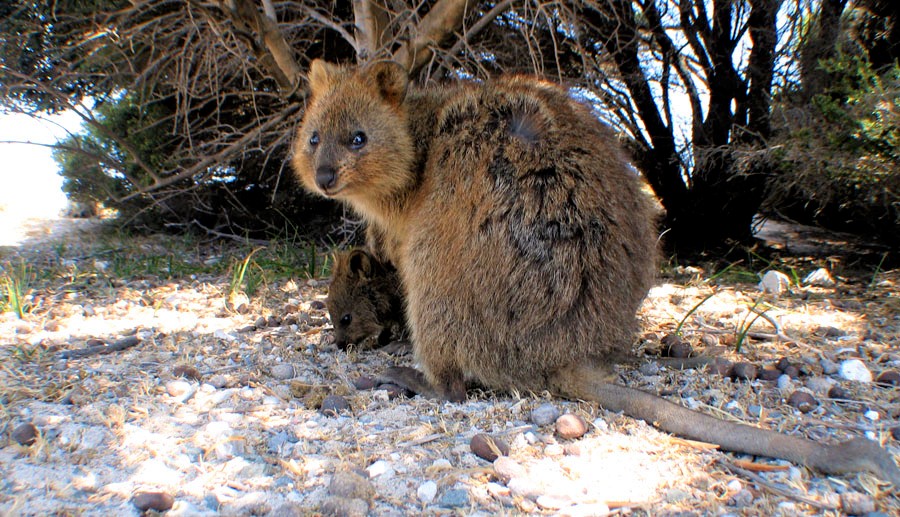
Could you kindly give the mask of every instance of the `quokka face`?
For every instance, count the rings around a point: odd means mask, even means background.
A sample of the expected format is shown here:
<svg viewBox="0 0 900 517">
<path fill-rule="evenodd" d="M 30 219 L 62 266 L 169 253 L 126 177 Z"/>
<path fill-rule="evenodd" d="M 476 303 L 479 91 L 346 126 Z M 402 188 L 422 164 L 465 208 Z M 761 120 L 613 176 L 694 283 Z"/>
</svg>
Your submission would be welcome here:
<svg viewBox="0 0 900 517">
<path fill-rule="evenodd" d="M 403 96 L 386 97 L 379 92 L 380 85 L 354 71 L 314 60 L 309 76 L 312 99 L 295 140 L 292 158 L 294 169 L 307 189 L 327 197 L 353 202 L 374 197 L 387 197 L 409 183 L 414 150 L 399 104 Z"/>
<path fill-rule="evenodd" d="M 341 350 L 356 346 L 363 349 L 386 345 L 398 332 L 397 327 L 402 325 L 403 318 L 402 309 L 403 303 L 399 278 L 395 270 L 389 265 L 383 264 L 366 251 L 359 249 L 335 253 L 332 279 L 326 303 L 334 328 L 335 345 Z"/>
</svg>

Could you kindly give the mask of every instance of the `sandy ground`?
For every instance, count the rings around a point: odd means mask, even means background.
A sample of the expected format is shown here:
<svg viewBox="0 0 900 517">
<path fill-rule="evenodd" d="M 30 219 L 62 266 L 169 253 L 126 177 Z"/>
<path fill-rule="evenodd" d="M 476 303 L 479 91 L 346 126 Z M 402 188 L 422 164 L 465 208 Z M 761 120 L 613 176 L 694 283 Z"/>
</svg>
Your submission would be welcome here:
<svg viewBox="0 0 900 517">
<path fill-rule="evenodd" d="M 29 222 L 0 245 L 4 277 L 29 264 L 28 311 L 22 319 L 9 310 L 0 316 L 0 515 L 139 515 L 143 497 L 172 498 L 168 515 L 306 515 L 318 512 L 340 515 L 608 515 L 839 515 L 846 512 L 898 515 L 900 503 L 896 490 L 868 474 L 829 476 L 783 461 L 726 454 L 658 432 L 646 423 L 588 404 L 551 398 L 545 394 L 472 393 L 467 403 L 455 404 L 393 396 L 385 390 L 357 390 L 353 385 L 393 364 L 408 364 L 409 359 L 375 351 L 344 353 L 332 346 L 330 323 L 322 305 L 328 282 L 301 275 L 268 281 L 240 308 L 229 294 L 229 274 L 203 272 L 203 265 L 227 259 L 221 245 L 184 244 L 171 237 L 97 238 L 95 221 Z M 855 358 L 872 377 L 900 367 L 900 302 L 896 270 L 863 277 L 842 276 L 845 266 L 840 259 L 772 264 L 796 279 L 823 265 L 836 280 L 835 286 L 796 285 L 778 297 L 760 295 L 754 281 L 697 264 L 670 269 L 641 308 L 642 333 L 634 346 L 652 352 L 683 320 L 682 335 L 696 350 L 770 369 L 782 358 L 798 369 L 794 379 L 740 381 L 703 370 L 673 371 L 649 363 L 620 371 L 620 381 L 716 416 L 827 442 L 862 436 L 878 441 L 896 458 L 900 448 L 892 435 L 900 410 L 897 387 L 846 378 L 833 368 Z M 540 414 L 575 413 L 587 424 L 587 433 L 576 439 L 562 438 Z M 483 432 L 509 444 L 509 455 L 491 463 L 472 453 L 470 440 Z M 798 389 L 815 397 L 816 407 L 805 414 L 787 402 Z M 322 411 L 323 399 L 332 394 L 349 406 L 335 414 Z M 197 266 L 198 273 L 170 275 L 172 259 Z M 30 424 L 37 432 L 33 443 L 22 445 L 14 432 Z M 122 351 L 78 357 L 80 351 L 118 344 Z M 832 386 L 844 388 L 843 402 L 827 396 Z M 735 345 L 751 320 L 750 331 L 738 354 Z M 751 310 L 764 307 L 766 317 L 754 320 Z M 768 265 L 754 263 L 751 271 L 762 272 Z"/>
</svg>

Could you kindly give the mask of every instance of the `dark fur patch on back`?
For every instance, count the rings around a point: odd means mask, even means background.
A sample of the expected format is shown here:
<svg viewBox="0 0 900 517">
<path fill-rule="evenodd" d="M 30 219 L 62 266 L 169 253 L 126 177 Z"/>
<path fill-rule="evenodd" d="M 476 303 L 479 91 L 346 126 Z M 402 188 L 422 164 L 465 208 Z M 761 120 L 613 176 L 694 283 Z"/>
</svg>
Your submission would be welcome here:
<svg viewBox="0 0 900 517">
<path fill-rule="evenodd" d="M 537 144 L 545 133 L 547 129 L 545 120 L 533 107 L 525 106 L 518 106 L 509 113 L 509 134 L 527 144 Z"/>
<path fill-rule="evenodd" d="M 480 114 L 477 105 L 471 101 L 463 102 L 445 109 L 440 120 L 438 131 L 438 135 L 452 135 L 459 131 L 463 126 L 473 124 L 478 118 Z"/>
</svg>

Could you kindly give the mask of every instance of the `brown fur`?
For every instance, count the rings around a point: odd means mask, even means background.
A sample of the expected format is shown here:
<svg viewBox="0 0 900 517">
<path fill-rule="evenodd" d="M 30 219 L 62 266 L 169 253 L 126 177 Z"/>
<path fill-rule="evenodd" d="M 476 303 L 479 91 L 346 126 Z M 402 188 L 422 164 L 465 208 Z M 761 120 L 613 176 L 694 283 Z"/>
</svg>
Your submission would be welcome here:
<svg viewBox="0 0 900 517">
<path fill-rule="evenodd" d="M 332 271 L 332 278 L 326 303 L 334 328 L 335 345 L 342 350 L 353 344 L 362 348 L 371 348 L 387 345 L 392 338 L 401 338 L 405 328 L 405 320 L 403 312 L 403 297 L 397 272 L 390 264 L 384 264 L 365 250 L 356 249 L 349 251 L 335 253 Z"/>
<path fill-rule="evenodd" d="M 529 77 L 503 77 L 481 84 L 465 83 L 442 89 L 407 90 L 405 72 L 395 63 L 378 63 L 363 69 L 345 68 L 314 61 L 310 73 L 312 99 L 296 141 L 293 163 L 296 172 L 310 191 L 347 202 L 381 233 L 384 256 L 398 267 L 407 297 L 407 314 L 415 353 L 427 380 L 439 395 L 456 401 L 464 398 L 466 380 L 502 390 L 549 390 L 567 397 L 592 400 L 686 437 L 719 444 L 725 449 L 788 459 L 832 473 L 867 470 L 898 484 L 900 472 L 890 456 L 874 442 L 859 439 L 833 446 L 721 420 L 694 412 L 651 394 L 605 382 L 610 364 L 619 361 L 630 349 L 636 309 L 649 288 L 656 257 L 652 211 L 610 130 L 559 87 Z M 362 147 L 353 138 L 365 135 Z"/>
</svg>

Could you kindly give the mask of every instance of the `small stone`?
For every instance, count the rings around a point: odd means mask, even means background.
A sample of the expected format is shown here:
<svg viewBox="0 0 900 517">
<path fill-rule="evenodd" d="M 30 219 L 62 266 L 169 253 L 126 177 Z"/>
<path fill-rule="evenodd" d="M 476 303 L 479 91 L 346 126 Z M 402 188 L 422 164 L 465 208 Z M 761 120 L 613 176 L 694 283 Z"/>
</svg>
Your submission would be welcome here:
<svg viewBox="0 0 900 517">
<path fill-rule="evenodd" d="M 319 300 L 314 300 L 309 303 L 310 309 L 315 310 L 324 310 L 327 308 L 326 307 L 325 303 Z"/>
<path fill-rule="evenodd" d="M 655 362 L 648 362 L 640 365 L 639 370 L 642 375 L 649 377 L 659 374 L 660 368 L 659 364 Z"/>
<path fill-rule="evenodd" d="M 174 497 L 168 493 L 160 492 L 137 492 L 132 498 L 132 502 L 136 508 L 142 512 L 146 512 L 152 510 L 158 512 L 165 512 L 172 508 L 174 504 Z"/>
<path fill-rule="evenodd" d="M 198 369 L 192 366 L 188 365 L 178 365 L 173 368 L 173 375 L 177 377 L 181 377 L 186 378 L 191 380 L 200 381 L 201 375 Z"/>
<path fill-rule="evenodd" d="M 417 497 L 422 503 L 426 504 L 430 504 L 434 499 L 436 495 L 437 491 L 437 486 L 436 482 L 429 480 L 420 485 L 417 489 Z"/>
<path fill-rule="evenodd" d="M 543 494 L 543 489 L 539 483 L 535 480 L 523 477 L 516 477 L 507 482 L 507 486 L 513 496 L 528 499 L 534 499 Z"/>
<path fill-rule="evenodd" d="M 335 473 L 332 477 L 327 490 L 330 495 L 350 499 L 358 499 L 369 502 L 375 497 L 375 491 L 374 487 L 368 478 L 368 473 L 360 473 L 353 471 L 340 471 Z"/>
<path fill-rule="evenodd" d="M 376 380 L 369 376 L 361 376 L 356 378 L 352 381 L 355 388 L 360 391 L 371 390 L 375 388 L 376 384 Z"/>
<path fill-rule="evenodd" d="M 900 383 L 900 373 L 895 370 L 887 370 L 878 375 L 875 382 L 883 386 L 898 386 Z"/>
<path fill-rule="evenodd" d="M 824 358 L 820 360 L 820 364 L 823 370 L 823 374 L 828 375 L 832 375 L 838 372 L 839 365 L 833 361 Z"/>
<path fill-rule="evenodd" d="M 278 380 L 287 380 L 293 378 L 295 375 L 294 367 L 291 364 L 281 363 L 273 366 L 270 370 L 270 375 L 274 378 Z"/>
<path fill-rule="evenodd" d="M 891 434 L 892 438 L 896 441 L 900 441 L 900 426 L 898 426 L 890 429 Z"/>
<path fill-rule="evenodd" d="M 350 410 L 350 404 L 343 396 L 335 395 L 327 395 L 322 401 L 319 411 L 322 414 L 326 416 L 336 416 L 341 412 Z"/>
<path fill-rule="evenodd" d="M 552 444 L 547 444 L 543 451 L 545 455 L 550 457 L 557 456 L 562 456 L 565 452 L 565 448 L 561 445 L 557 443 Z"/>
<path fill-rule="evenodd" d="M 767 381 L 775 381 L 783 374 L 780 370 L 772 368 L 763 368 L 759 370 L 758 377 L 760 380 Z"/>
<path fill-rule="evenodd" d="M 193 384 L 189 382 L 181 380 L 174 380 L 166 383 L 165 388 L 167 393 L 174 398 L 183 400 L 189 397 L 194 392 L 195 388 Z"/>
<path fill-rule="evenodd" d="M 557 510 L 572 504 L 572 499 L 569 497 L 557 495 L 545 494 L 547 495 L 541 495 L 537 497 L 536 502 L 539 507 L 549 510 Z"/>
<path fill-rule="evenodd" d="M 841 509 L 846 513 L 852 515 L 862 515 L 875 511 L 875 503 L 873 498 L 865 494 L 857 492 L 843 492 L 840 496 Z"/>
<path fill-rule="evenodd" d="M 470 442 L 470 450 L 477 456 L 491 462 L 495 461 L 499 456 L 508 456 L 509 452 L 509 446 L 501 439 L 493 437 L 487 434 L 480 433 L 473 436 Z"/>
<path fill-rule="evenodd" d="M 308 514 L 306 508 L 295 502 L 289 502 L 280 505 L 274 508 L 268 513 L 267 512 L 266 517 L 300 517 Z M 340 515 L 349 515 L 349 513 L 343 513 Z M 189 515 L 187 512 L 185 515 Z"/>
<path fill-rule="evenodd" d="M 808 274 L 802 281 L 805 285 L 820 287 L 833 287 L 836 283 L 834 279 L 828 270 L 824 268 L 819 268 Z"/>
<path fill-rule="evenodd" d="M 848 360 L 842 361 L 839 366 L 838 374 L 842 379 L 867 383 L 872 382 L 873 378 L 871 371 L 868 368 L 860 359 L 849 359 Z"/>
<path fill-rule="evenodd" d="M 538 426 L 545 426 L 555 422 L 560 415 L 559 409 L 554 405 L 549 403 L 545 403 L 532 410 L 531 415 L 531 422 Z"/>
<path fill-rule="evenodd" d="M 728 504 L 737 507 L 744 507 L 748 506 L 752 504 L 755 498 L 752 491 L 744 489 L 730 496 L 728 500 Z"/>
<path fill-rule="evenodd" d="M 758 286 L 758 289 L 764 292 L 778 297 L 790 288 L 790 278 L 785 274 L 781 272 L 773 270 L 769 270 L 764 274 Z"/>
<path fill-rule="evenodd" d="M 847 400 L 851 400 L 849 392 L 845 389 L 838 385 L 834 385 L 829 389 L 828 393 L 828 397 L 832 399 Z"/>
<path fill-rule="evenodd" d="M 527 471 L 524 467 L 514 460 L 506 456 L 501 456 L 494 461 L 493 465 L 496 476 L 504 483 L 508 483 L 512 478 L 522 478 L 527 476 Z"/>
<path fill-rule="evenodd" d="M 259 316 L 254 322 L 253 326 L 257 329 L 261 329 L 267 326 L 267 321 L 265 317 L 261 316 Z"/>
<path fill-rule="evenodd" d="M 827 394 L 836 383 L 837 382 L 829 377 L 811 377 L 806 382 L 806 386 L 813 392 L 819 394 Z"/>
<path fill-rule="evenodd" d="M 783 374 L 776 380 L 776 385 L 781 392 L 793 391 L 794 385 L 789 375 Z"/>
<path fill-rule="evenodd" d="M 209 384 L 215 388 L 218 389 L 224 388 L 228 383 L 227 377 L 221 374 L 216 374 L 209 378 L 207 382 Z"/>
<path fill-rule="evenodd" d="M 791 364 L 790 360 L 785 357 L 781 357 L 775 365 L 775 367 L 779 370 L 783 372 L 789 367 L 791 366 Z"/>
<path fill-rule="evenodd" d="M 466 507 L 469 503 L 469 495 L 467 491 L 463 489 L 450 489 L 444 493 L 438 502 L 439 506 L 447 508 L 457 508 Z"/>
<path fill-rule="evenodd" d="M 587 431 L 587 425 L 583 418 L 575 414 L 568 413 L 559 417 L 556 421 L 556 432 L 561 438 L 568 439 L 577 439 L 584 435 Z"/>
<path fill-rule="evenodd" d="M 784 374 L 788 376 L 793 379 L 799 379 L 801 372 L 797 366 L 793 365 L 790 365 L 784 369 Z"/>
<path fill-rule="evenodd" d="M 426 469 L 426 473 L 430 473 L 443 472 L 452 469 L 452 465 L 449 460 L 443 458 L 439 458 L 434 461 L 431 466 Z"/>
<path fill-rule="evenodd" d="M 808 413 L 817 407 L 819 403 L 812 395 L 804 391 L 799 391 L 799 390 L 792 393 L 788 398 L 788 404 L 804 413 Z"/>
<path fill-rule="evenodd" d="M 388 474 L 393 470 L 391 467 L 390 463 L 384 460 L 378 460 L 372 464 L 368 467 L 366 469 L 370 478 L 374 478 L 380 476 Z"/>
<path fill-rule="evenodd" d="M 365 501 L 361 499 L 338 497 L 329 497 L 323 503 L 319 510 L 323 516 L 332 517 L 365 517 L 369 515 L 369 504 Z M 297 514 L 298 515 L 308 515 L 308 510 Z"/>
<path fill-rule="evenodd" d="M 745 362 L 739 362 L 734 364 L 732 371 L 733 378 L 743 380 L 753 380 L 757 378 L 758 370 L 756 366 L 751 363 Z"/>
<path fill-rule="evenodd" d="M 878 421 L 880 418 L 880 414 L 876 411 L 871 409 L 864 412 L 863 416 L 869 420 L 875 422 L 873 421 Z"/>
<path fill-rule="evenodd" d="M 34 424 L 29 421 L 18 426 L 11 432 L 10 437 L 19 444 L 25 446 L 30 446 L 34 444 L 39 434 L 38 430 Z"/>
</svg>

